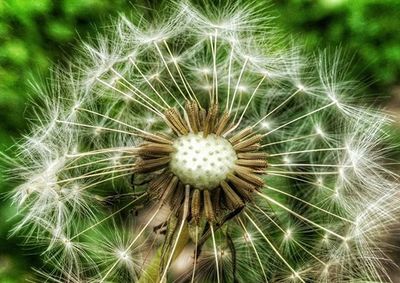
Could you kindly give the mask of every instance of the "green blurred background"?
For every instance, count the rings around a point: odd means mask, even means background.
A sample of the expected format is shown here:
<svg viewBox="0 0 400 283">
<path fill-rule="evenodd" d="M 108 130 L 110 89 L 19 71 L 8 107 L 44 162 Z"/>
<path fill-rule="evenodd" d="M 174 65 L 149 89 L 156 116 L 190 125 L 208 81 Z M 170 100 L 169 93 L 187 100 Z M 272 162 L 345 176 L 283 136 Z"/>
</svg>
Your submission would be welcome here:
<svg viewBox="0 0 400 283">
<path fill-rule="evenodd" d="M 109 18 L 121 13 L 129 13 L 135 7 L 153 7 L 157 1 L 91 0 L 0 0 L 0 151 L 10 147 L 14 141 L 27 131 L 27 122 L 24 116 L 29 98 L 34 96 L 29 82 L 48 77 L 52 65 L 64 63 L 80 39 L 90 37 L 97 28 L 109 23 Z M 368 84 L 368 89 L 375 102 L 398 114 L 400 105 L 400 0 L 271 0 L 271 11 L 278 17 L 275 22 L 283 29 L 304 43 L 311 53 L 320 49 L 339 46 L 354 57 L 354 69 L 358 79 L 365 80 Z M 33 274 L 30 268 L 37 259 L 32 253 L 17 244 L 21 239 L 7 237 L 13 222 L 12 217 L 16 212 L 8 201 L 2 199 L 0 206 L 0 283 L 22 282 Z M 10 188 L 4 178 L 4 172 L 0 171 L 0 193 L 5 194 Z M 392 141 L 396 147 L 400 142 L 399 129 L 393 128 L 397 133 Z M 400 119 L 397 115 L 397 126 Z"/>
</svg>

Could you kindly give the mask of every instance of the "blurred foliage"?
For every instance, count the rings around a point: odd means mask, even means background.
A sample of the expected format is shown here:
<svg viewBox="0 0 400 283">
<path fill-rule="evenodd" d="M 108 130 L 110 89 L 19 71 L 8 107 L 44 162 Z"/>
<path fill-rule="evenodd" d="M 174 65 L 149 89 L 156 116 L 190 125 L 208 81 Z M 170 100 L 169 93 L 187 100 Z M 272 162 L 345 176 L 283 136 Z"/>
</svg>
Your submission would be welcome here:
<svg viewBox="0 0 400 283">
<path fill-rule="evenodd" d="M 355 68 L 365 77 L 373 81 L 373 90 L 386 91 L 391 86 L 400 82 L 400 34 L 398 30 L 400 23 L 400 2 L 396 0 L 321 0 L 317 1 L 311 0 L 285 0 L 276 2 L 276 6 L 279 10 L 279 17 L 285 31 L 292 32 L 304 40 L 310 50 L 314 50 L 334 46 L 340 46 L 348 53 L 354 56 Z"/>
<path fill-rule="evenodd" d="M 151 6 L 158 1 L 97 0 L 0 0 L 0 150 L 10 147 L 15 139 L 26 129 L 25 106 L 32 92 L 29 82 L 41 77 L 46 78 L 52 65 L 62 62 L 69 54 L 80 37 L 86 38 L 111 17 L 120 13 L 128 12 L 136 6 Z M 400 23 L 399 0 L 273 0 L 271 10 L 277 10 L 278 22 L 284 30 L 298 38 L 312 51 L 330 46 L 340 46 L 349 53 L 355 56 L 356 68 L 361 74 L 374 82 L 369 89 L 374 93 L 388 93 L 390 89 L 400 83 L 400 34 L 398 30 Z M 37 259 L 29 255 L 30 251 L 22 250 L 17 244 L 18 238 L 7 238 L 12 222 L 11 216 L 16 213 L 7 201 L 0 205 L 0 236 L 1 240 L 0 251 L 0 281 L 4 283 L 20 282 L 29 277 L 29 262 Z M 7 192 L 10 188 L 4 182 L 0 188 L 1 193 Z M 2 171 L 0 169 L 0 182 L 4 177 Z"/>
</svg>

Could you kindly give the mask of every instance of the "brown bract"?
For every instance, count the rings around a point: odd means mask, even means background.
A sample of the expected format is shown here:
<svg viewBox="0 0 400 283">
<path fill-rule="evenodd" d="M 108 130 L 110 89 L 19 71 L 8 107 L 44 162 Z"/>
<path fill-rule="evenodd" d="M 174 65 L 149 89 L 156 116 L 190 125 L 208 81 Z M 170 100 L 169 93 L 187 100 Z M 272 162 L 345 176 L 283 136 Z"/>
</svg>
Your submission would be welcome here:
<svg viewBox="0 0 400 283">
<path fill-rule="evenodd" d="M 192 221 L 197 225 L 202 218 L 211 223 L 217 222 L 229 213 L 233 211 L 244 207 L 246 203 L 252 201 L 252 193 L 263 186 L 264 182 L 261 176 L 267 167 L 267 153 L 259 151 L 262 136 L 254 133 L 252 127 L 247 127 L 239 131 L 232 130 L 236 126 L 227 112 L 219 113 L 218 104 L 213 104 L 206 110 L 202 108 L 194 101 L 188 101 L 185 106 L 187 116 L 183 117 L 177 109 L 173 108 L 167 109 L 164 114 L 166 123 L 173 130 L 173 135 L 169 136 L 158 134 L 144 136 L 145 142 L 139 146 L 137 153 L 139 157 L 134 166 L 134 173 L 154 173 L 154 177 L 149 184 L 148 192 L 156 201 L 168 203 L 174 212 L 181 216 L 185 201 L 185 187 L 190 189 L 190 207 L 187 220 Z M 171 154 L 175 151 L 173 145 L 174 139 L 191 133 L 202 133 L 204 138 L 211 133 L 224 138 L 229 141 L 236 153 L 237 159 L 232 173 L 228 173 L 225 180 L 221 181 L 216 188 L 198 188 L 194 185 L 184 184 L 170 169 Z"/>
</svg>

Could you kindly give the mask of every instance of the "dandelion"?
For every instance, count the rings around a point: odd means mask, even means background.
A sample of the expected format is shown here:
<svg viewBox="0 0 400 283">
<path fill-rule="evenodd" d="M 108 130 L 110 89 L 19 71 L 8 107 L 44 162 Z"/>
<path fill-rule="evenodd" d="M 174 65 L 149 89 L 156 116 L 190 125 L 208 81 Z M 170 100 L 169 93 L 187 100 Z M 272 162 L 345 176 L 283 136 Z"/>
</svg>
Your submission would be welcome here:
<svg viewBox="0 0 400 283">
<path fill-rule="evenodd" d="M 19 144 L 12 173 L 20 182 L 11 195 L 21 218 L 12 233 L 24 236 L 27 244 L 43 246 L 44 265 L 38 271 L 38 280 L 53 282 L 380 282 L 388 281 L 384 236 L 398 216 L 398 177 L 385 166 L 388 150 L 383 146 L 389 134 L 384 130 L 389 118 L 361 103 L 362 92 L 356 83 L 346 80 L 339 53 L 322 52 L 314 57 L 307 56 L 272 29 L 264 8 L 256 3 L 215 6 L 211 3 L 198 7 L 185 3 L 170 2 L 150 23 L 142 17 L 121 17 L 114 25 L 92 42 L 83 44 L 81 56 L 65 71 L 56 74 L 51 88 L 40 90 L 43 100 L 31 133 Z"/>
</svg>

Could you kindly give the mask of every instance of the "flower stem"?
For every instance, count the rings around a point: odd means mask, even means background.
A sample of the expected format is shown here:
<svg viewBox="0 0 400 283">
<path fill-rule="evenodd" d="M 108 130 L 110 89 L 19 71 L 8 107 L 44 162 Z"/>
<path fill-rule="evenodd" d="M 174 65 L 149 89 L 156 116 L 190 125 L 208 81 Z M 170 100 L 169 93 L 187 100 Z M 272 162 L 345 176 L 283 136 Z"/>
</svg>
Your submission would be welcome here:
<svg viewBox="0 0 400 283">
<path fill-rule="evenodd" d="M 160 271 L 164 268 L 160 268 L 163 261 L 164 263 L 163 256 L 169 257 L 169 255 L 162 252 L 165 250 L 162 245 L 157 251 L 150 263 L 144 271 L 143 274 L 137 283 L 149 283 L 160 282 L 161 273 Z M 179 236 L 179 237 L 173 256 L 174 261 L 181 253 L 189 241 L 190 239 L 188 228 L 188 224 L 185 224 L 183 229 Z M 171 238 L 174 240 L 177 235 L 173 235 L 175 236 Z M 171 244 L 166 242 L 165 244 Z M 163 283 L 168 281 L 165 280 Z M 167 237 L 165 240 L 167 241 Z M 167 233 L 168 235 L 168 230 Z"/>
</svg>

